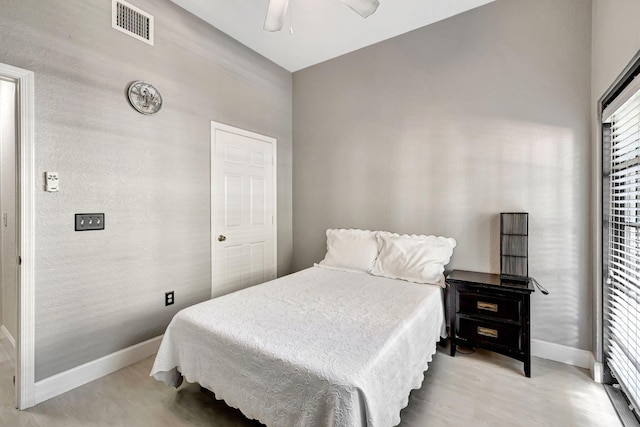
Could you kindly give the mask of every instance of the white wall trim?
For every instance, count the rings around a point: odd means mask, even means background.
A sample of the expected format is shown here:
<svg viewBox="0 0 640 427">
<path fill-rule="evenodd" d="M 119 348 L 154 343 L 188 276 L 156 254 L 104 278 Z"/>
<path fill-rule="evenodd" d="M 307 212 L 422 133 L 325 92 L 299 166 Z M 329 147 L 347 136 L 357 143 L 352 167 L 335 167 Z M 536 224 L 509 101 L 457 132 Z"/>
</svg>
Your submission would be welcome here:
<svg viewBox="0 0 640 427">
<path fill-rule="evenodd" d="M 18 88 L 18 141 L 19 219 L 19 234 L 18 238 L 19 252 L 22 262 L 19 269 L 18 286 L 18 318 L 16 342 L 17 346 L 16 387 L 16 406 L 20 409 L 25 409 L 34 405 L 34 383 L 35 359 L 34 355 L 35 331 L 35 270 L 34 266 L 35 248 L 34 208 L 35 188 L 34 138 L 35 106 L 34 72 L 0 63 L 0 75 L 15 80 Z"/>
<path fill-rule="evenodd" d="M 598 383 L 602 383 L 603 381 L 604 367 L 603 362 L 598 362 L 592 352 L 591 357 L 591 363 L 590 368 L 594 381 Z"/>
<path fill-rule="evenodd" d="M 159 336 L 79 366 L 40 381 L 35 384 L 35 405 L 40 403 L 126 367 L 156 353 L 158 350 L 163 336 Z"/>
<path fill-rule="evenodd" d="M 566 346 L 536 339 L 531 339 L 531 354 L 534 356 L 567 364 L 587 369 L 591 369 L 594 358 L 593 354 L 589 351 Z"/>
<path fill-rule="evenodd" d="M 9 341 L 11 345 L 12 345 L 15 350 L 16 346 L 16 342 L 14 338 L 5 326 L 6 325 L 1 325 L 0 328 L 0 333 L 6 337 Z"/>
</svg>

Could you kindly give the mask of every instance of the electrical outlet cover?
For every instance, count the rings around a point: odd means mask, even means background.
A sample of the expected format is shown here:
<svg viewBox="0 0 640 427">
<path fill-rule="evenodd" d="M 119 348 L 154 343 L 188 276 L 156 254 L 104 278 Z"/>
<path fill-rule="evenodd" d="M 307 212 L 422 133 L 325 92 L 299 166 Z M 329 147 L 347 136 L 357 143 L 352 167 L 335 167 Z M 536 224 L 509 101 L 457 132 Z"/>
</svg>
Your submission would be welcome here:
<svg viewBox="0 0 640 427">
<path fill-rule="evenodd" d="M 174 295 L 174 291 L 167 291 L 169 292 L 165 292 L 165 306 L 172 305 L 174 304 L 175 300 Z"/>
</svg>

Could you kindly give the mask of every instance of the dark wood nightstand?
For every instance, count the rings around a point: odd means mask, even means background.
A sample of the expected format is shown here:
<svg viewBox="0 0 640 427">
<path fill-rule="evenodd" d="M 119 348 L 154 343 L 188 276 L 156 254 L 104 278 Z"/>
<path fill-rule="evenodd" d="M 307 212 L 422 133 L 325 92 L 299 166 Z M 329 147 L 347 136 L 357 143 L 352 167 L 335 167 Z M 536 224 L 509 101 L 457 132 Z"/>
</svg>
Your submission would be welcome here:
<svg viewBox="0 0 640 427">
<path fill-rule="evenodd" d="M 500 353 L 524 362 L 524 372 L 527 377 L 531 377 L 530 324 L 530 295 L 534 290 L 530 279 L 522 280 L 503 279 L 500 275 L 459 270 L 455 270 L 445 278 L 449 288 L 450 354 L 455 357 L 456 345 L 482 348 Z"/>
</svg>

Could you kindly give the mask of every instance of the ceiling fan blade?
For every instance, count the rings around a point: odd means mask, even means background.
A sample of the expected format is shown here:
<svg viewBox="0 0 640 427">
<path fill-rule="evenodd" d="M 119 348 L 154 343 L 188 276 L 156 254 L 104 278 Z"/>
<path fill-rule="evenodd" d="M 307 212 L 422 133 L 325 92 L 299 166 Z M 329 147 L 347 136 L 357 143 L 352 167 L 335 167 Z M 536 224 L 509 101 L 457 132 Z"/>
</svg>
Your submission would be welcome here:
<svg viewBox="0 0 640 427">
<path fill-rule="evenodd" d="M 272 32 L 279 31 L 281 30 L 284 24 L 284 20 L 289 4 L 289 0 L 270 0 L 264 25 L 264 30 Z"/>
<path fill-rule="evenodd" d="M 379 0 L 342 0 L 342 2 L 346 4 L 364 18 L 366 18 L 374 13 L 377 9 L 379 5 Z"/>
</svg>

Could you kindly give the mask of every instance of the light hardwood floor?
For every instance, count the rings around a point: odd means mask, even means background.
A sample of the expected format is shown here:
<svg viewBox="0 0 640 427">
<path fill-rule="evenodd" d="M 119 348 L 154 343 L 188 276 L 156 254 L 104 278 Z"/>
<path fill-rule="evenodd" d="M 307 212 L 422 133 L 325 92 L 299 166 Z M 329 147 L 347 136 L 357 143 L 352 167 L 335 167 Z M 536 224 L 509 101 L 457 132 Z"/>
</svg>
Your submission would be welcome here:
<svg viewBox="0 0 640 427">
<path fill-rule="evenodd" d="M 13 363 L 15 362 L 15 354 L 14 356 L 15 351 L 12 346 L 8 338 L 6 338 L 0 331 L 0 365 L 4 362 L 8 362 Z"/>
<path fill-rule="evenodd" d="M 499 355 L 479 350 L 469 355 L 459 354 L 452 359 L 445 348 L 440 348 L 426 373 L 422 389 L 412 391 L 409 404 L 401 413 L 401 427 L 452 426 L 540 426 L 621 427 L 620 423 L 601 385 L 594 383 L 586 370 L 533 357 L 532 378 L 524 377 L 521 363 Z M 0 362 L 0 426 L 66 427 L 103 426 L 141 427 L 154 426 L 205 426 L 228 427 L 259 426 L 257 422 L 248 420 L 238 411 L 215 399 L 214 395 L 194 384 L 182 385 L 177 391 L 148 377 L 153 361 L 151 357 L 117 372 L 22 412 L 13 409 L 13 393 L 11 382 L 13 367 L 10 361 Z"/>
</svg>

